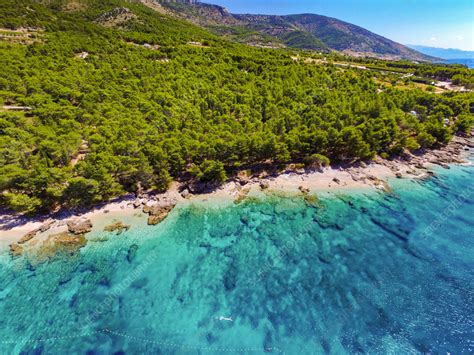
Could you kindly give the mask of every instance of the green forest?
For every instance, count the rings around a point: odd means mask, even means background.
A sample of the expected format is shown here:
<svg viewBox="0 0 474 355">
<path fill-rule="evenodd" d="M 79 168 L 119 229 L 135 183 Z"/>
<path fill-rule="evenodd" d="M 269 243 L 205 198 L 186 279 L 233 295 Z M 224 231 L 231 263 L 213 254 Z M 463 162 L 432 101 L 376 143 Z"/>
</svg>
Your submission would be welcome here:
<svg viewBox="0 0 474 355">
<path fill-rule="evenodd" d="M 158 13 L 140 4 L 118 0 L 94 1 L 54 1 L 24 1 L 0 0 L 0 66 L 0 202 L 2 206 L 20 212 L 32 213 L 54 209 L 88 206 L 141 188 L 165 190 L 173 179 L 191 179 L 222 183 L 239 169 L 262 163 L 279 166 L 291 162 L 370 160 L 378 155 L 389 159 L 407 150 L 415 151 L 445 144 L 458 132 L 468 132 L 473 125 L 474 94 L 452 92 L 437 94 L 423 90 L 380 89 L 371 72 L 331 65 L 312 65 L 292 59 L 296 51 L 256 48 L 227 41 L 190 24 Z M 460 82 L 472 80 L 472 70 L 420 65 L 414 69 L 434 77 L 441 70 Z M 129 8 L 128 19 L 121 22 L 107 19 L 103 14 L 120 7 Z M 24 27 L 28 33 L 23 41 L 15 36 Z"/>
</svg>

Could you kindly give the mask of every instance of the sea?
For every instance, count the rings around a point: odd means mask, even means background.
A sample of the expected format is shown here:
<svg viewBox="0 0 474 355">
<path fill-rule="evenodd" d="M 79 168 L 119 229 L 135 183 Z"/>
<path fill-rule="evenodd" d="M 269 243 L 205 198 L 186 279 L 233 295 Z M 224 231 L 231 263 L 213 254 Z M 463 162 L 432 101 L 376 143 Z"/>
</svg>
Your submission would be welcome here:
<svg viewBox="0 0 474 355">
<path fill-rule="evenodd" d="M 450 59 L 445 61 L 445 63 L 450 64 L 461 64 L 466 66 L 469 68 L 474 68 L 474 58 L 466 58 L 462 59 Z"/>
<path fill-rule="evenodd" d="M 134 215 L 123 219 L 132 227 L 119 235 L 97 229 L 87 236 L 89 241 L 79 254 L 59 256 L 48 262 L 34 264 L 22 257 L 12 259 L 6 248 L 0 249 L 0 354 L 211 354 L 230 353 L 249 354 L 278 353 L 293 354 L 408 354 L 412 353 L 469 354 L 474 353 L 474 165 L 436 169 L 436 175 L 426 180 L 395 179 L 390 181 L 393 191 L 389 193 L 362 190 L 328 193 L 312 198 L 282 193 L 274 193 L 244 200 L 240 203 L 220 204 L 210 199 L 178 206 L 158 226 L 147 226 L 145 218 Z"/>
</svg>

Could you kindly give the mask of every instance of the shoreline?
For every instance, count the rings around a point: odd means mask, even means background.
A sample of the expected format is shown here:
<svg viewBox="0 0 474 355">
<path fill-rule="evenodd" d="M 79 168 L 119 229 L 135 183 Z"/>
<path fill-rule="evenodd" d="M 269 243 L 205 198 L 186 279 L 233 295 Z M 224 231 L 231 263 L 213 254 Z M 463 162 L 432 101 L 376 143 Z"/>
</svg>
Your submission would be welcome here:
<svg viewBox="0 0 474 355">
<path fill-rule="evenodd" d="M 318 195 L 353 190 L 390 192 L 389 180 L 394 178 L 411 179 L 426 179 L 433 175 L 432 167 L 439 166 L 449 169 L 449 164 L 466 164 L 474 146 L 474 135 L 469 137 L 455 136 L 449 144 L 437 150 L 431 150 L 419 155 L 409 155 L 393 160 L 386 160 L 378 157 L 369 163 L 360 162 L 350 165 L 341 165 L 315 171 L 298 170 L 290 168 L 276 176 L 269 176 L 265 173 L 250 177 L 239 175 L 213 190 L 192 195 L 188 183 L 173 182 L 167 192 L 160 194 L 143 194 L 137 197 L 132 193 L 96 206 L 88 210 L 77 212 L 62 211 L 49 215 L 28 218 L 23 216 L 4 214 L 0 216 L 0 246 L 17 243 L 28 234 L 33 232 L 33 243 L 57 233 L 68 233 L 68 221 L 90 221 L 92 225 L 101 224 L 106 217 L 111 224 L 121 217 L 142 214 L 145 221 L 147 212 L 154 220 L 152 224 L 158 224 L 176 206 L 182 206 L 189 203 L 205 202 L 211 199 L 220 202 L 215 204 L 218 208 L 223 204 L 231 204 L 240 202 L 248 196 L 256 196 L 260 194 L 277 192 Z M 144 206 L 155 207 L 155 211 L 143 211 Z M 30 240 L 24 243 L 32 244 Z"/>
</svg>

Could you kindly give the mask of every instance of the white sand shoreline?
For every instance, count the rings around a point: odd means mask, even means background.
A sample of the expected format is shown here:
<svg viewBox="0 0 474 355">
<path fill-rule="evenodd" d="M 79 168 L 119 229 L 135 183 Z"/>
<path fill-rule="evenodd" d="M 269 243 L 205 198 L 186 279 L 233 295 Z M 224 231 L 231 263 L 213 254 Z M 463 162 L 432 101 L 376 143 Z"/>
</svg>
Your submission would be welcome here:
<svg viewBox="0 0 474 355">
<path fill-rule="evenodd" d="M 212 204 L 205 204 L 209 207 L 213 205 L 219 207 L 223 204 L 232 204 L 236 200 L 244 199 L 247 195 L 254 196 L 264 191 L 270 193 L 276 193 L 280 192 L 294 194 L 308 193 L 318 195 L 359 190 L 367 192 L 372 191 L 390 191 L 389 180 L 395 178 L 409 178 L 422 179 L 434 174 L 431 169 L 433 163 L 442 165 L 446 167 L 446 163 L 459 163 L 467 162 L 466 142 L 472 142 L 464 138 L 455 140 L 445 149 L 438 151 L 431 151 L 420 157 L 413 157 L 407 161 L 399 160 L 389 161 L 378 158 L 369 164 L 361 163 L 347 167 L 333 167 L 311 172 L 297 171 L 283 173 L 275 177 L 268 177 L 257 176 L 245 180 L 233 179 L 211 192 L 183 197 L 181 192 L 187 185 L 174 182 L 166 193 L 157 195 L 145 195 L 139 198 L 129 195 L 110 203 L 104 204 L 78 215 L 65 212 L 48 218 L 23 218 L 11 215 L 0 216 L 0 246 L 17 242 L 26 234 L 41 227 L 48 221 L 53 221 L 52 226 L 47 231 L 38 234 L 51 234 L 67 231 L 66 221 L 77 218 L 88 219 L 94 224 L 99 221 L 103 221 L 106 216 L 110 221 L 119 220 L 121 216 L 128 216 L 141 212 L 144 204 L 153 204 L 162 201 L 172 201 L 173 206 L 179 207 L 189 203 L 201 203 L 212 199 Z M 458 147 L 454 152 L 452 146 Z M 143 214 L 145 221 L 147 215 Z"/>
</svg>

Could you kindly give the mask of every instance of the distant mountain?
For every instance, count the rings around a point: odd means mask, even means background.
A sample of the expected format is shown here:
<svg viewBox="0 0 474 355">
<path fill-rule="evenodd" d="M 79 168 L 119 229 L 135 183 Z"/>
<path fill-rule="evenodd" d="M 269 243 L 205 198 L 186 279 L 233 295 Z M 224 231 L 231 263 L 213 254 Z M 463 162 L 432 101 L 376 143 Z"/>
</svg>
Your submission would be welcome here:
<svg viewBox="0 0 474 355">
<path fill-rule="evenodd" d="M 416 45 L 407 45 L 408 47 L 427 55 L 449 60 L 454 59 L 474 59 L 474 51 L 466 51 L 458 49 L 448 48 L 450 49 L 439 48 L 426 46 Z"/>
<path fill-rule="evenodd" d="M 305 31 L 310 33 L 322 40 L 329 48 L 348 53 L 366 55 L 391 59 L 409 59 L 414 60 L 429 61 L 433 59 L 393 41 L 371 32 L 361 27 L 329 17 L 311 14 L 284 16 L 286 20 Z"/>
<path fill-rule="evenodd" d="M 369 56 L 392 60 L 403 59 L 418 61 L 435 61 L 439 59 L 424 54 L 371 32 L 361 27 L 332 18 L 313 14 L 304 14 L 283 16 L 267 15 L 233 14 L 223 7 L 191 1 L 155 0 L 178 16 L 226 37 L 244 43 L 257 46 L 276 47 L 287 47 L 312 50 L 325 51 L 336 50 L 348 54 L 358 56 Z M 142 0 L 147 3 L 153 0 Z"/>
</svg>

